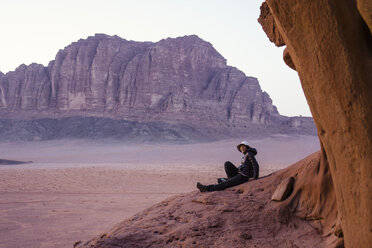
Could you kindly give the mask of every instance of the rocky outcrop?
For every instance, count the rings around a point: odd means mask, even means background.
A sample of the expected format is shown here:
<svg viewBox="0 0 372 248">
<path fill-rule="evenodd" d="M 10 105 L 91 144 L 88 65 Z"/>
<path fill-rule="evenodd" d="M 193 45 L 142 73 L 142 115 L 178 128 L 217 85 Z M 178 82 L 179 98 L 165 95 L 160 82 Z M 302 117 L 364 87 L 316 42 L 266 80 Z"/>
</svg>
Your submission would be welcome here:
<svg viewBox="0 0 372 248">
<path fill-rule="evenodd" d="M 88 242 L 78 241 L 76 247 L 104 247 L 108 248 L 113 247 L 268 247 L 328 247 L 342 243 L 342 239 L 335 235 L 337 228 L 337 214 L 336 201 L 330 172 L 320 159 L 320 151 L 281 171 L 276 172 L 272 175 L 254 180 L 232 188 L 217 192 L 200 193 L 195 191 L 170 198 L 118 224 L 110 231 L 100 235 Z M 285 200 L 281 202 L 274 202 L 269 199 L 283 179 L 294 177 L 296 182 L 291 195 Z"/>
<path fill-rule="evenodd" d="M 271 198 L 271 200 L 276 201 L 282 201 L 284 200 L 292 193 L 293 189 L 293 185 L 295 180 L 294 177 L 290 177 L 281 182 L 276 189 L 273 194 Z"/>
<path fill-rule="evenodd" d="M 37 109 L 44 109 L 48 108 L 50 87 L 49 86 L 49 79 L 48 70 L 44 66 L 37 64 L 31 64 L 30 66 L 22 65 L 18 67 L 15 71 L 8 73 L 0 78 L 0 108 L 9 110 L 14 109 L 30 110 Z"/>
<path fill-rule="evenodd" d="M 3 118 L 59 118 L 69 116 L 94 116 L 144 122 L 157 121 L 174 124 L 181 123 L 196 126 L 214 126 L 244 128 L 250 125 L 261 125 L 282 127 L 291 127 L 298 130 L 314 127 L 310 118 L 302 118 L 300 123 L 279 114 L 268 94 L 262 91 L 256 78 L 248 77 L 238 69 L 226 65 L 226 60 L 208 43 L 194 35 L 176 38 L 168 38 L 155 43 L 127 41 L 117 36 L 110 36 L 102 34 L 98 34 L 73 43 L 58 52 L 55 59 L 46 67 L 36 64 L 18 66 L 16 70 L 0 76 L 0 113 Z"/>
<path fill-rule="evenodd" d="M 275 23 L 275 34 L 267 32 L 270 40 L 274 40 L 278 32 L 287 46 L 288 55 L 286 61 L 291 61 L 298 73 L 308 102 L 316 124 L 321 145 L 324 149 L 323 159 L 328 161 L 334 185 L 341 225 L 339 234 L 343 233 L 345 241 L 345 247 L 371 247 L 372 243 L 372 190 L 370 183 L 372 176 L 372 86 L 371 82 L 372 60 L 372 52 L 371 23 L 372 10 L 370 1 L 302 1 L 300 5 L 296 0 L 281 1 L 277 0 L 266 0 L 261 9 L 261 16 L 260 21 L 265 31 Z"/>
</svg>

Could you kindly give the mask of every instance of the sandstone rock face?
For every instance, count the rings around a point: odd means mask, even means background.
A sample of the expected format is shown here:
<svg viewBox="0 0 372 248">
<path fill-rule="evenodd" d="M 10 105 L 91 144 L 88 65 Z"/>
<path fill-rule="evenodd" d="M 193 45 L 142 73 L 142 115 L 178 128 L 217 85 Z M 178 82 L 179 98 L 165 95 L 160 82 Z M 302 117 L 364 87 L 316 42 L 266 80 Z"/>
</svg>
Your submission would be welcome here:
<svg viewBox="0 0 372 248">
<path fill-rule="evenodd" d="M 42 109 L 48 108 L 49 103 L 48 99 L 50 91 L 48 71 L 44 66 L 36 64 L 32 64 L 29 66 L 21 65 L 15 70 L 17 71 L 10 72 L 0 78 L 0 106 L 4 109 L 21 109 L 25 110 Z"/>
<path fill-rule="evenodd" d="M 363 19 L 368 26 L 371 33 L 372 33 L 372 2 L 367 0 L 357 0 L 357 7 L 360 14 Z"/>
<path fill-rule="evenodd" d="M 196 126 L 231 126 L 245 128 L 250 125 L 275 125 L 279 127 L 301 129 L 303 125 L 312 128 L 312 118 L 303 118 L 300 125 L 296 126 L 291 118 L 280 116 L 268 94 L 262 91 L 256 78 L 248 77 L 238 69 L 226 65 L 226 60 L 208 43 L 194 35 L 176 38 L 168 38 L 155 43 L 128 41 L 116 36 L 97 34 L 73 43 L 58 52 L 54 61 L 51 61 L 47 67 L 35 64 L 29 66 L 21 65 L 16 70 L 0 76 L 0 112 L 3 117 L 16 118 L 34 118 L 43 117 L 54 118 L 70 116 L 96 116 L 145 122 L 158 121 L 169 123 L 184 123 Z"/>
<path fill-rule="evenodd" d="M 285 45 L 283 38 L 280 33 L 277 29 L 277 25 L 275 24 L 275 20 L 272 15 L 268 6 L 266 2 L 263 2 L 261 8 L 261 12 L 258 21 L 267 35 L 270 41 L 274 43 L 276 46 L 280 47 Z"/>
<path fill-rule="evenodd" d="M 293 191 L 294 177 L 290 177 L 281 182 L 276 189 L 273 194 L 271 198 L 271 200 L 276 201 L 282 201 L 286 199 L 292 192 Z"/>
<path fill-rule="evenodd" d="M 261 18 L 261 22 L 264 27 L 272 24 L 273 18 L 277 29 L 287 46 L 289 55 L 299 75 L 302 85 L 316 124 L 321 145 L 324 149 L 323 159 L 328 161 L 335 189 L 340 219 L 346 247 L 372 247 L 372 189 L 370 185 L 372 174 L 372 83 L 372 51 L 371 24 L 371 6 L 370 1 L 303 1 L 299 6 L 298 1 L 292 0 L 283 1 L 277 0 L 266 0 L 267 5 L 262 5 L 261 13 L 266 16 L 273 15 L 266 24 L 265 18 Z"/>
<path fill-rule="evenodd" d="M 191 118 L 196 117 L 206 120 L 213 119 L 217 116 L 222 120 L 228 120 L 239 123 L 246 122 L 265 123 L 267 116 L 277 116 L 278 112 L 267 94 L 262 92 L 256 78 L 246 76 L 241 71 L 226 65 L 226 60 L 208 43 L 195 36 L 187 36 L 174 39 L 165 39 L 156 43 L 127 41 L 116 36 L 110 36 L 99 34 L 84 40 L 80 40 L 59 51 L 54 61 L 51 61 L 47 68 L 34 64 L 27 66 L 23 65 L 2 77 L 0 85 L 1 89 L 1 108 L 13 112 L 25 110 L 82 111 L 97 113 L 112 113 L 116 116 L 138 118 L 142 120 L 157 119 Z"/>
</svg>

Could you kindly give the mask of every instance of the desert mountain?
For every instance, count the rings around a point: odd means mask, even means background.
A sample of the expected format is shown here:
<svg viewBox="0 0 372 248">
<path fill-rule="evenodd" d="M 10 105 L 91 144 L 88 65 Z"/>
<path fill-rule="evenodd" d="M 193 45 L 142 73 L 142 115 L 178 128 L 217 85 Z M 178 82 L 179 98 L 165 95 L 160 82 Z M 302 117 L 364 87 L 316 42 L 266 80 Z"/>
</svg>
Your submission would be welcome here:
<svg viewBox="0 0 372 248">
<path fill-rule="evenodd" d="M 109 119 L 124 120 L 132 123 L 131 130 L 141 125 L 146 129 L 155 129 L 153 123 L 164 123 L 178 136 L 180 124 L 194 130 L 180 136 L 185 138 L 193 136 L 209 137 L 230 136 L 238 133 L 261 129 L 272 132 L 287 132 L 314 133 L 315 129 L 311 118 L 296 117 L 292 118 L 281 116 L 267 93 L 262 91 L 256 78 L 247 76 L 239 70 L 226 64 L 226 59 L 214 49 L 211 44 L 194 35 L 175 38 L 164 39 L 158 42 L 142 42 L 128 41 L 117 36 L 110 36 L 103 34 L 96 35 L 74 42 L 58 52 L 55 59 L 46 67 L 39 64 L 21 65 L 14 71 L 0 75 L 0 110 L 2 126 L 22 126 L 31 119 L 40 119 L 30 124 L 31 128 L 25 131 L 27 139 L 45 139 L 54 137 L 42 135 L 38 130 L 43 128 L 52 133 L 52 129 L 47 123 L 54 122 L 50 119 L 58 119 L 77 116 L 83 118 L 95 117 L 108 125 Z M 100 121 L 90 119 L 84 123 L 95 123 L 95 129 L 100 130 L 105 127 L 99 125 Z M 10 137 L 18 131 L 9 129 L 2 137 Z M 61 132 L 74 133 L 73 129 Z"/>
</svg>

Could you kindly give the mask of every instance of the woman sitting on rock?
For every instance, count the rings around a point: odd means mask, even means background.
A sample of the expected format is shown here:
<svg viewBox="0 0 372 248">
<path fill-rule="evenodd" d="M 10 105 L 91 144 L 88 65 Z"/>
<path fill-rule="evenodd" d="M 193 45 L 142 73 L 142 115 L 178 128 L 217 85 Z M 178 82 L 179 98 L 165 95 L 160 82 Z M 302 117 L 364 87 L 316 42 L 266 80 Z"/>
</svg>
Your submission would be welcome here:
<svg viewBox="0 0 372 248">
<path fill-rule="evenodd" d="M 226 188 L 235 186 L 247 182 L 251 178 L 257 179 L 259 175 L 259 165 L 255 158 L 257 151 L 256 149 L 249 146 L 247 141 L 242 141 L 236 148 L 245 155 L 242 158 L 241 165 L 237 168 L 234 164 L 229 161 L 225 162 L 224 166 L 227 178 L 218 178 L 218 184 L 204 185 L 198 182 L 197 187 L 201 192 L 212 191 L 216 191 L 223 190 Z"/>
</svg>

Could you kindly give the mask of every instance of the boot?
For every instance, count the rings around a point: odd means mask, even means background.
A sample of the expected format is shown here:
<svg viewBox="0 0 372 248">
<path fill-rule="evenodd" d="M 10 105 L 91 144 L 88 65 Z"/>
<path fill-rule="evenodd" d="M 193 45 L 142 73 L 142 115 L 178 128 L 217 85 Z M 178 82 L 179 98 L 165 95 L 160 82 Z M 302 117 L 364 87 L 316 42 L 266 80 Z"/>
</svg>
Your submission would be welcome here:
<svg viewBox="0 0 372 248">
<path fill-rule="evenodd" d="M 208 187 L 198 182 L 197 184 L 197 188 L 201 191 L 199 192 L 204 192 L 208 191 L 207 188 Z"/>
<path fill-rule="evenodd" d="M 218 178 L 217 181 L 217 183 L 219 183 L 229 180 L 226 178 Z"/>
</svg>

